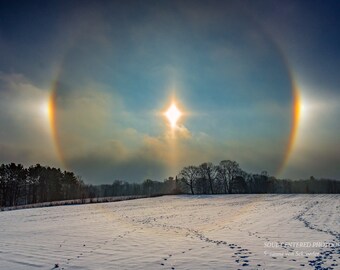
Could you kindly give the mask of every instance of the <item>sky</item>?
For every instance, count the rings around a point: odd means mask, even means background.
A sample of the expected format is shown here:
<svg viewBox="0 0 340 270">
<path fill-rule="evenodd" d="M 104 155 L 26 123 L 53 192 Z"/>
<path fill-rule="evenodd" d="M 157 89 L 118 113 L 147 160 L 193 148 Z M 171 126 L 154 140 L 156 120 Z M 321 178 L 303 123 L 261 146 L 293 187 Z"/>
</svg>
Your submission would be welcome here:
<svg viewBox="0 0 340 270">
<path fill-rule="evenodd" d="M 340 1 L 68 1 L 2 1 L 0 6 L 0 163 L 17 162 L 28 166 L 38 163 L 76 172 L 87 183 L 110 183 L 117 179 L 138 183 L 146 179 L 161 180 L 179 173 L 181 167 L 208 162 L 216 163 L 226 159 L 236 160 L 244 170 L 255 174 L 265 170 L 271 175 L 281 178 L 340 178 L 340 89 Z M 182 114 L 175 126 L 171 125 L 164 113 L 174 103 Z"/>
</svg>

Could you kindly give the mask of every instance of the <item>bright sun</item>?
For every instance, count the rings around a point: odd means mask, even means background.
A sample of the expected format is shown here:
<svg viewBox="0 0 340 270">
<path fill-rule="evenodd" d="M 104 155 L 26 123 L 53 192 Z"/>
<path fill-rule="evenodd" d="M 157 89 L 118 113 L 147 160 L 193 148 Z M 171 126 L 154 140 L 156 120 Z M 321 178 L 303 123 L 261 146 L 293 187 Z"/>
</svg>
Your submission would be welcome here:
<svg viewBox="0 0 340 270">
<path fill-rule="evenodd" d="M 165 113 L 165 115 L 168 119 L 170 123 L 172 128 L 175 128 L 178 120 L 181 116 L 182 114 L 177 107 L 176 104 L 173 103 Z"/>
</svg>

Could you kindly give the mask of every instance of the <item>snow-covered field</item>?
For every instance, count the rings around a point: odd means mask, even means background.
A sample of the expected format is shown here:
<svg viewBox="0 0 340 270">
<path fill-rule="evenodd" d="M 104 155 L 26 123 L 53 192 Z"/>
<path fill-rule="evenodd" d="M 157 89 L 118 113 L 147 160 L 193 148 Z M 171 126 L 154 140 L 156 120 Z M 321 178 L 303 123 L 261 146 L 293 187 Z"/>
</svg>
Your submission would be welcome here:
<svg viewBox="0 0 340 270">
<path fill-rule="evenodd" d="M 0 212 L 0 269 L 55 269 L 55 265 L 61 269 L 247 269 L 340 269 L 340 195 L 229 195 L 224 196 L 169 196 L 108 203 L 51 207 Z"/>
</svg>

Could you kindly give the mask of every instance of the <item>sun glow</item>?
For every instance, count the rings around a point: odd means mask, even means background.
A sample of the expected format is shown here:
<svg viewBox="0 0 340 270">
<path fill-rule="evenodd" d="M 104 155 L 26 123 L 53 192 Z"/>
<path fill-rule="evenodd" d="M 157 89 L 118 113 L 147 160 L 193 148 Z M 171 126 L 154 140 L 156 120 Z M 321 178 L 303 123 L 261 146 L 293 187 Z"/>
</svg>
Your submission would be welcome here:
<svg viewBox="0 0 340 270">
<path fill-rule="evenodd" d="M 181 116 L 182 114 L 177 107 L 175 103 L 172 103 L 168 110 L 165 113 L 165 115 L 168 119 L 172 128 L 175 128 L 177 126 L 177 122 Z"/>
<path fill-rule="evenodd" d="M 48 120 L 49 120 L 50 110 L 50 105 L 48 99 L 47 101 L 43 101 L 39 107 L 39 113 Z"/>
</svg>

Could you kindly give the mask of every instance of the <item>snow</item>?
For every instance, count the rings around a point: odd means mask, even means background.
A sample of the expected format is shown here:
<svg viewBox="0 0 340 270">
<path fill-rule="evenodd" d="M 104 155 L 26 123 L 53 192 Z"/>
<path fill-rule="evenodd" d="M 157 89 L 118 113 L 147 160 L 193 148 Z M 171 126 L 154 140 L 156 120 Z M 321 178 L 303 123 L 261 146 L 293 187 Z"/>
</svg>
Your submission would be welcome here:
<svg viewBox="0 0 340 270">
<path fill-rule="evenodd" d="M 219 196 L 169 196 L 96 204 L 73 205 L 0 212 L 0 269 L 152 269 L 328 269 L 340 269 L 340 195 L 224 195 Z"/>
<path fill-rule="evenodd" d="M 0 211 L 6 211 L 22 209 L 35 208 L 47 207 L 56 206 L 61 206 L 79 204 L 98 203 L 102 203 L 113 202 L 129 200 L 149 197 L 145 195 L 130 195 L 128 196 L 122 196 L 106 197 L 78 199 L 59 201 L 46 202 L 31 204 L 20 205 L 0 208 Z"/>
</svg>

